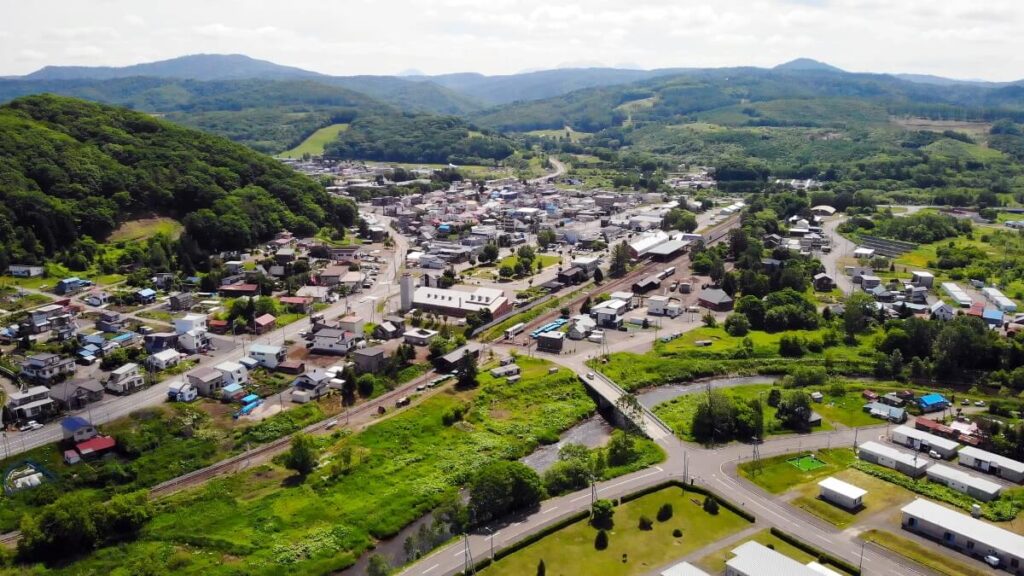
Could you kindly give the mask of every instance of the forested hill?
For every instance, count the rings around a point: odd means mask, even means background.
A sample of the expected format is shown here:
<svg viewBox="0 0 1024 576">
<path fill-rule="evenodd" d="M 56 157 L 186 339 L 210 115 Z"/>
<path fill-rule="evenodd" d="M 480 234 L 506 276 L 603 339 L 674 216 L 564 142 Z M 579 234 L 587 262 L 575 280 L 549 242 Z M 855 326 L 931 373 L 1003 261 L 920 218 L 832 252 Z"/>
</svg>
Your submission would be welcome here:
<svg viewBox="0 0 1024 576">
<path fill-rule="evenodd" d="M 0 268 L 11 262 L 38 262 L 59 252 L 75 249 L 87 237 L 101 241 L 123 220 L 137 213 L 158 213 L 183 220 L 187 236 L 206 249 L 246 248 L 284 228 L 305 236 L 325 225 L 352 225 L 356 208 L 349 202 L 330 197 L 321 185 L 268 157 L 230 141 L 137 112 L 64 97 L 41 95 L 22 98 L 0 107 Z"/>
</svg>

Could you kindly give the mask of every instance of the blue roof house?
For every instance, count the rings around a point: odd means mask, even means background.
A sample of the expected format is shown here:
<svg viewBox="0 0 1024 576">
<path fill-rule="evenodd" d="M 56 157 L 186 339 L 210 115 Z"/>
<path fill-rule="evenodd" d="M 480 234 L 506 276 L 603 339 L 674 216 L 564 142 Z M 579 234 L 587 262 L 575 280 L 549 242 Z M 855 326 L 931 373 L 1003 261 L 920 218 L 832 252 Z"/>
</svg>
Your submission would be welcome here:
<svg viewBox="0 0 1024 576">
<path fill-rule="evenodd" d="M 71 416 L 62 420 L 61 425 L 64 440 L 72 439 L 76 443 L 82 442 L 90 439 L 98 435 L 98 433 L 94 426 L 85 418 L 78 416 Z"/>
<path fill-rule="evenodd" d="M 923 412 L 931 412 L 940 411 L 947 408 L 952 404 L 942 395 L 937 393 L 933 393 L 921 397 L 916 401 Z"/>
</svg>

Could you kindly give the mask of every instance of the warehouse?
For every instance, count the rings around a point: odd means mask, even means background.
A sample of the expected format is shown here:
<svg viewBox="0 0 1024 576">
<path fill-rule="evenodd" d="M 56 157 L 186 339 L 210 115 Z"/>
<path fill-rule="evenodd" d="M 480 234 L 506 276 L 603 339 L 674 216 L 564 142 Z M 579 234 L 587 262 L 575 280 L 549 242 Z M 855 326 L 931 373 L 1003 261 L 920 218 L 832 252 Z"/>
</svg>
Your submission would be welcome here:
<svg viewBox="0 0 1024 576">
<path fill-rule="evenodd" d="M 928 469 L 926 473 L 930 481 L 939 483 L 959 492 L 966 494 L 980 501 L 987 502 L 998 498 L 1002 487 L 998 484 L 985 479 L 974 476 L 958 469 L 941 464 L 935 464 Z"/>
<path fill-rule="evenodd" d="M 891 436 L 891 441 L 913 449 L 927 452 L 934 451 L 944 459 L 951 459 L 956 455 L 959 444 L 954 441 L 903 425 L 893 430 Z"/>
<path fill-rule="evenodd" d="M 690 242 L 685 240 L 669 240 L 649 250 L 648 254 L 654 261 L 665 262 L 669 261 L 685 252 Z"/>
<path fill-rule="evenodd" d="M 868 492 L 858 487 L 833 477 L 828 477 L 818 483 L 820 490 L 819 496 L 822 499 L 837 505 L 848 510 L 856 510 L 863 507 L 863 498 Z"/>
<path fill-rule="evenodd" d="M 873 441 L 869 441 L 861 444 L 858 448 L 858 457 L 862 460 L 896 470 L 915 478 L 922 476 L 928 465 L 928 460 L 920 457 L 916 454 L 908 454 Z"/>
<path fill-rule="evenodd" d="M 1001 311 L 1005 313 L 1015 313 L 1017 310 L 1017 305 L 1000 291 L 993 287 L 986 287 L 981 290 L 982 293 L 990 303 L 994 305 Z"/>
<path fill-rule="evenodd" d="M 923 499 L 918 499 L 902 508 L 902 527 L 907 530 L 924 536 L 953 549 L 976 558 L 994 557 L 999 559 L 999 566 L 1016 575 L 1024 575 L 1024 537 L 967 515 Z"/>
<path fill-rule="evenodd" d="M 960 465 L 984 472 L 989 473 L 1013 482 L 1019 483 L 1024 482 L 1024 463 L 969 446 L 959 451 L 959 461 Z"/>
<path fill-rule="evenodd" d="M 956 284 L 952 282 L 945 282 L 941 284 L 941 286 L 944 292 L 955 302 L 961 307 L 970 307 L 973 303 L 973 299 L 961 288 Z"/>
</svg>

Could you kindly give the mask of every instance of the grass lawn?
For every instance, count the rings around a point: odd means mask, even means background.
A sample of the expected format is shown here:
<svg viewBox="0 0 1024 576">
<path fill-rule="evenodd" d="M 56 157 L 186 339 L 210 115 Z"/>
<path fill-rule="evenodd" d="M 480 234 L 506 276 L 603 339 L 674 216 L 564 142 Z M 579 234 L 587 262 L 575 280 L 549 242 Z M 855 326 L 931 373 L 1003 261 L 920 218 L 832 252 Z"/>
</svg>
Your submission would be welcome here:
<svg viewBox="0 0 1024 576">
<path fill-rule="evenodd" d="M 287 151 L 280 154 L 281 157 L 290 158 L 301 158 L 304 154 L 317 155 L 322 155 L 327 144 L 336 139 L 339 134 L 349 128 L 349 124 L 345 123 L 331 125 L 318 129 L 297 146 Z"/>
<path fill-rule="evenodd" d="M 779 494 L 785 492 L 795 486 L 807 483 L 816 482 L 826 477 L 846 469 L 856 457 L 851 447 L 815 451 L 815 456 L 827 465 L 805 473 L 787 461 L 797 454 L 788 454 L 762 459 L 760 471 L 754 468 L 751 462 L 742 463 L 738 467 L 739 474 L 770 493 Z"/>
<path fill-rule="evenodd" d="M 703 511 L 700 505 L 704 496 L 677 488 L 668 488 L 623 504 L 615 509 L 614 526 L 608 533 L 609 543 L 607 549 L 598 551 L 593 547 L 597 530 L 584 520 L 569 526 L 501 560 L 480 573 L 492 576 L 535 574 L 538 561 L 544 560 L 548 576 L 586 575 L 591 576 L 625 576 L 649 573 L 653 569 L 749 526 L 748 522 L 722 507 L 718 515 L 711 515 Z M 673 517 L 664 523 L 655 521 L 652 531 L 643 531 L 638 528 L 639 517 L 646 516 L 654 520 L 660 505 L 670 503 L 675 511 Z M 677 528 L 683 532 L 679 539 L 671 534 Z"/>
<path fill-rule="evenodd" d="M 723 574 L 726 569 L 726 562 L 733 557 L 732 550 L 744 543 L 750 541 L 755 541 L 766 546 L 770 546 L 776 551 L 803 564 L 818 560 L 817 558 L 771 534 L 769 530 L 763 530 L 750 538 L 722 548 L 700 559 L 696 564 L 713 574 Z M 830 566 L 834 570 L 839 571 L 838 567 Z"/>
<path fill-rule="evenodd" d="M 846 469 L 832 475 L 837 478 L 868 491 L 863 500 L 865 506 L 859 511 L 852 513 L 842 508 L 818 498 L 819 488 L 816 481 L 807 483 L 794 488 L 799 495 L 791 501 L 791 504 L 808 512 L 840 528 L 844 528 L 856 522 L 860 518 L 882 511 L 894 511 L 913 500 L 917 496 L 909 491 L 891 484 L 855 469 Z"/>
<path fill-rule="evenodd" d="M 306 317 L 306 314 L 300 313 L 282 313 L 276 317 L 276 327 L 279 328 L 283 327 L 300 320 Z"/>
<path fill-rule="evenodd" d="M 138 313 L 137 316 L 144 318 L 170 323 L 174 321 L 174 316 L 169 312 L 161 310 L 146 310 Z"/>
<path fill-rule="evenodd" d="M 467 275 L 474 277 L 489 279 L 493 279 L 501 268 L 507 265 L 514 268 L 519 258 L 513 254 L 503 258 L 492 265 L 480 264 L 475 268 L 465 271 Z M 533 261 L 534 271 L 538 261 L 542 263 L 543 268 L 547 268 L 553 265 L 557 265 L 561 260 L 560 256 L 538 253 Z"/>
<path fill-rule="evenodd" d="M 184 228 L 181 223 L 171 218 L 163 217 L 137 219 L 126 221 L 113 231 L 107 239 L 107 243 L 130 242 L 142 240 L 160 234 L 164 235 L 173 240 L 179 237 Z"/>
<path fill-rule="evenodd" d="M 563 139 L 568 137 L 571 142 L 576 143 L 587 137 L 591 136 L 593 133 L 583 132 L 578 132 L 574 130 L 569 126 L 565 126 L 562 130 L 536 130 L 528 132 L 525 134 L 546 138 Z"/>
<path fill-rule="evenodd" d="M 937 573 L 949 576 L 984 576 L 994 573 L 978 565 L 973 565 L 949 558 L 945 555 L 938 555 L 932 550 L 914 540 L 883 530 L 868 530 L 860 535 L 861 538 L 874 543 L 896 554 L 904 557 L 920 565 Z M 951 550 L 949 554 L 956 554 Z"/>
</svg>

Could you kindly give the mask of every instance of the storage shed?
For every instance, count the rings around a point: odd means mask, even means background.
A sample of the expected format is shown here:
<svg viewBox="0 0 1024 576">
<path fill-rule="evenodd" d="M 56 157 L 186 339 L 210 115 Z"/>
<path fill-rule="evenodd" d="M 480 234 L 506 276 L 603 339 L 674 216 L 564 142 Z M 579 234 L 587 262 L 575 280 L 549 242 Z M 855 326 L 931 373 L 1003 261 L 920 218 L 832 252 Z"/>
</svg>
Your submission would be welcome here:
<svg viewBox="0 0 1024 576">
<path fill-rule="evenodd" d="M 995 475 L 1010 481 L 1018 483 L 1024 482 L 1024 463 L 1009 458 L 972 447 L 968 446 L 959 451 L 959 461 L 960 465 Z"/>
<path fill-rule="evenodd" d="M 858 448 L 858 456 L 861 460 L 896 470 L 915 478 L 922 476 L 929 463 L 928 459 L 915 454 L 908 454 L 894 448 L 873 441 L 869 441 L 861 444 Z"/>
<path fill-rule="evenodd" d="M 955 441 L 904 425 L 893 430 L 891 434 L 892 442 L 922 451 L 934 451 L 945 459 L 950 459 L 955 456 L 960 445 Z"/>
<path fill-rule="evenodd" d="M 863 507 L 863 498 L 867 493 L 867 491 L 856 486 L 833 477 L 828 477 L 819 482 L 818 485 L 820 490 L 819 495 L 822 499 L 830 502 L 848 510 L 856 510 Z"/>
<path fill-rule="evenodd" d="M 930 481 L 942 484 L 952 489 L 963 493 L 983 502 L 987 502 L 998 498 L 1002 488 L 999 484 L 967 473 L 959 469 L 941 464 L 935 464 L 926 471 L 927 476 Z"/>
</svg>

